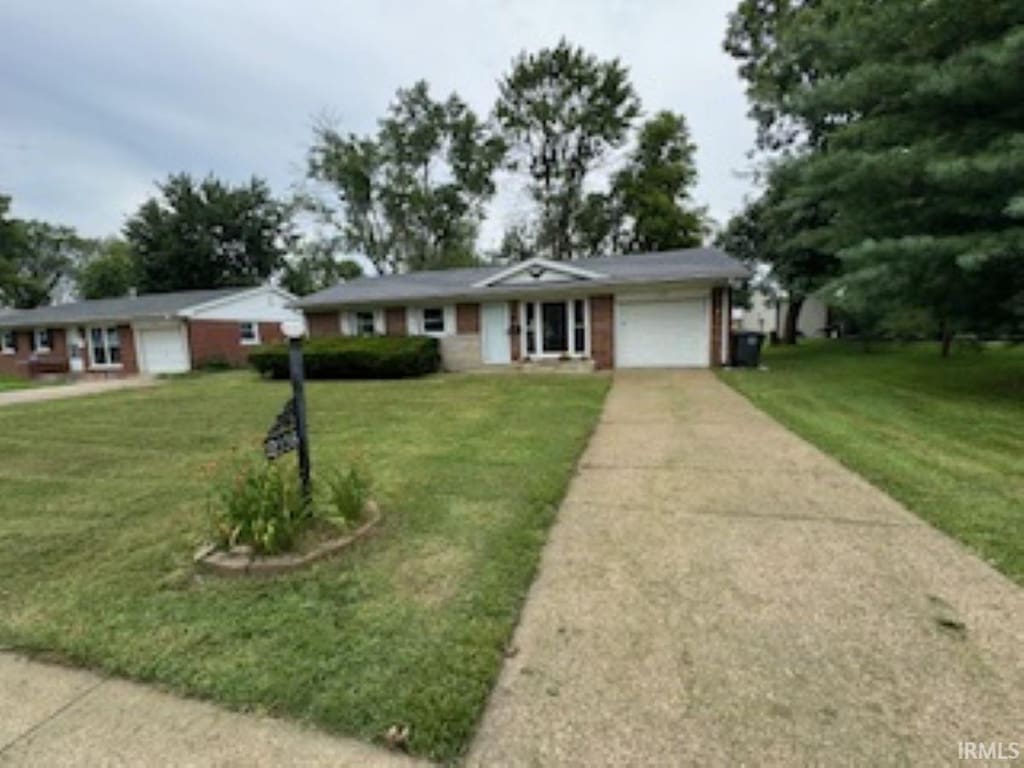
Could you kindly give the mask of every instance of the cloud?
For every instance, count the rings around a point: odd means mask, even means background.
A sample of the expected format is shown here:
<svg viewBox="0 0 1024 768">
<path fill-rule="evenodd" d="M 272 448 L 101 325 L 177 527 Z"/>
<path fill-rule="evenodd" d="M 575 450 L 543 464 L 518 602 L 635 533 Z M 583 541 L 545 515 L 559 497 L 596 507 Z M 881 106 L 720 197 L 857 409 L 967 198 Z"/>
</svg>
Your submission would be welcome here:
<svg viewBox="0 0 1024 768">
<path fill-rule="evenodd" d="M 241 181 L 253 174 L 267 178 L 278 193 L 286 193 L 299 178 L 316 116 L 328 112 L 348 131 L 370 132 L 398 88 L 425 77 L 438 97 L 456 90 L 480 113 L 490 111 L 498 80 L 518 51 L 554 44 L 561 35 L 602 57 L 619 57 L 628 67 L 648 113 L 665 108 L 686 114 L 698 148 L 700 179 L 696 196 L 721 221 L 739 207 L 750 183 L 739 176 L 754 138 L 734 63 L 721 51 L 726 15 L 735 0 L 712 0 L 700 3 L 595 1 L 367 2 L 217 3 L 195 0 L 159 4 L 132 0 L 85 0 L 58 8 L 55 2 L 3 4 L 0 15 L 5 41 L 0 50 L 0 98 L 6 117 L 0 125 L 0 192 L 14 196 L 14 213 L 71 224 L 87 235 L 111 234 L 169 172 L 188 171 Z M 492 243 L 523 203 L 512 184 L 505 184 L 484 230 L 484 239 Z"/>
</svg>

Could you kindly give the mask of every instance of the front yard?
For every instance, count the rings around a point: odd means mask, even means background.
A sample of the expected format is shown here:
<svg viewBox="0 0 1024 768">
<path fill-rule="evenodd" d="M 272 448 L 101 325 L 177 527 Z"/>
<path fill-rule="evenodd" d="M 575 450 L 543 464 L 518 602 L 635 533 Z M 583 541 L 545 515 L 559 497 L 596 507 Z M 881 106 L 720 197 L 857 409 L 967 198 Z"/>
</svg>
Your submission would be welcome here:
<svg viewBox="0 0 1024 768">
<path fill-rule="evenodd" d="M 11 376 L 6 376 L 0 375 L 0 392 L 11 391 L 31 387 L 33 383 L 27 380 Z"/>
<path fill-rule="evenodd" d="M 298 717 L 333 731 L 378 740 L 391 724 L 408 723 L 413 751 L 437 759 L 453 759 L 466 744 L 497 673 L 557 504 L 601 408 L 608 381 L 602 377 L 439 376 L 407 382 L 315 382 L 308 386 L 314 466 L 322 469 L 357 453 L 373 474 L 385 518 L 377 532 L 352 550 L 307 572 L 265 581 L 194 580 L 191 557 L 204 529 L 205 500 L 210 484 L 204 469 L 242 443 L 255 447 L 288 395 L 287 384 L 258 381 L 247 373 L 181 378 L 156 389 L 0 409 L 0 647 L 42 653 L 228 704 Z"/>
<path fill-rule="evenodd" d="M 724 379 L 779 421 L 867 478 L 927 521 L 961 541 L 1019 583 L 1024 584 L 1024 348 L 957 349 L 949 360 L 940 359 L 935 345 L 887 346 L 867 352 L 856 342 L 810 342 L 795 348 L 768 349 L 763 360 L 770 371 L 733 370 L 722 373 Z"/>
</svg>

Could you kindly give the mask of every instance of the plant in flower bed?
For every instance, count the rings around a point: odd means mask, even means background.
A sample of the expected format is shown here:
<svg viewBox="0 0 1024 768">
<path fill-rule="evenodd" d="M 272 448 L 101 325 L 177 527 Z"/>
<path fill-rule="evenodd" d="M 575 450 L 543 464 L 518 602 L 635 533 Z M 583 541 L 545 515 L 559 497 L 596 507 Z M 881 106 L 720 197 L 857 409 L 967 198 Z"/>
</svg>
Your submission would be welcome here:
<svg viewBox="0 0 1024 768">
<path fill-rule="evenodd" d="M 312 379 L 393 379 L 417 377 L 438 371 L 440 361 L 438 339 L 429 337 L 341 337 L 314 339 L 304 343 L 303 350 L 306 377 Z M 249 364 L 265 377 L 283 379 L 289 377 L 289 356 L 287 343 L 258 347 L 249 354 Z"/>
<path fill-rule="evenodd" d="M 271 555 L 302 548 L 320 539 L 340 535 L 344 530 L 361 522 L 370 489 L 368 474 L 354 465 L 345 472 L 336 470 L 327 474 L 322 484 L 315 483 L 312 501 L 304 498 L 293 458 L 284 458 L 271 462 L 252 457 L 234 461 L 226 476 L 218 481 L 209 503 L 214 542 L 225 550 L 239 545 L 251 547 L 256 554 Z"/>
</svg>

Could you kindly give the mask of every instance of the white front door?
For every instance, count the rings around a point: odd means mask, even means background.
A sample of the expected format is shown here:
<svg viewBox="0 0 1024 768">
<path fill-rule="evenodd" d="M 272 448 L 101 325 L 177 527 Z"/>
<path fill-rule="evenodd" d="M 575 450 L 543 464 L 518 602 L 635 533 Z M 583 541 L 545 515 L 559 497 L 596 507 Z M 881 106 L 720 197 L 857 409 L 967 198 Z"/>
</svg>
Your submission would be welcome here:
<svg viewBox="0 0 1024 768">
<path fill-rule="evenodd" d="M 682 300 L 658 301 L 617 301 L 614 345 L 617 367 L 707 367 L 709 363 L 709 334 L 707 301 L 702 297 Z"/>
<path fill-rule="evenodd" d="M 69 328 L 67 332 L 67 342 L 69 361 L 69 370 L 73 373 L 81 373 L 84 369 L 85 343 L 79 328 Z"/>
<path fill-rule="evenodd" d="M 507 302 L 483 303 L 481 309 L 481 334 L 482 356 L 484 364 L 508 364 L 511 360 L 510 342 L 508 332 L 509 325 L 508 308 Z"/>
</svg>

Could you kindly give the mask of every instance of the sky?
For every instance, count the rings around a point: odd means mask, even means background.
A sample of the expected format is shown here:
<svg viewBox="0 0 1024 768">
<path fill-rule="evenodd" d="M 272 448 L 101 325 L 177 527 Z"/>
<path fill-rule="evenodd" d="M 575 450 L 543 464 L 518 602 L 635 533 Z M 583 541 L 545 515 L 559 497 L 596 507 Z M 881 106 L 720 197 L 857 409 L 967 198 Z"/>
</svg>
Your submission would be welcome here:
<svg viewBox="0 0 1024 768">
<path fill-rule="evenodd" d="M 255 174 L 268 180 L 275 192 L 285 196 L 300 180 L 314 124 L 326 114 L 344 131 L 371 133 L 397 89 L 426 78 L 436 99 L 455 91 L 481 115 L 489 114 L 497 92 L 496 83 L 519 52 L 555 45 L 561 36 L 602 58 L 618 57 L 627 67 L 647 115 L 663 109 L 685 114 L 696 144 L 700 179 L 694 196 L 721 223 L 740 208 L 752 186 L 747 173 L 754 132 L 734 63 L 721 49 L 727 15 L 737 0 L 484 0 L 378 1 L 251 0 L 0 0 L 0 194 L 13 196 L 13 215 L 71 225 L 88 237 L 114 234 L 167 174 L 184 171 L 240 182 Z M 529 210 L 524 192 L 514 179 L 503 178 L 481 234 L 483 248 L 495 245 L 503 228 Z"/>
</svg>

